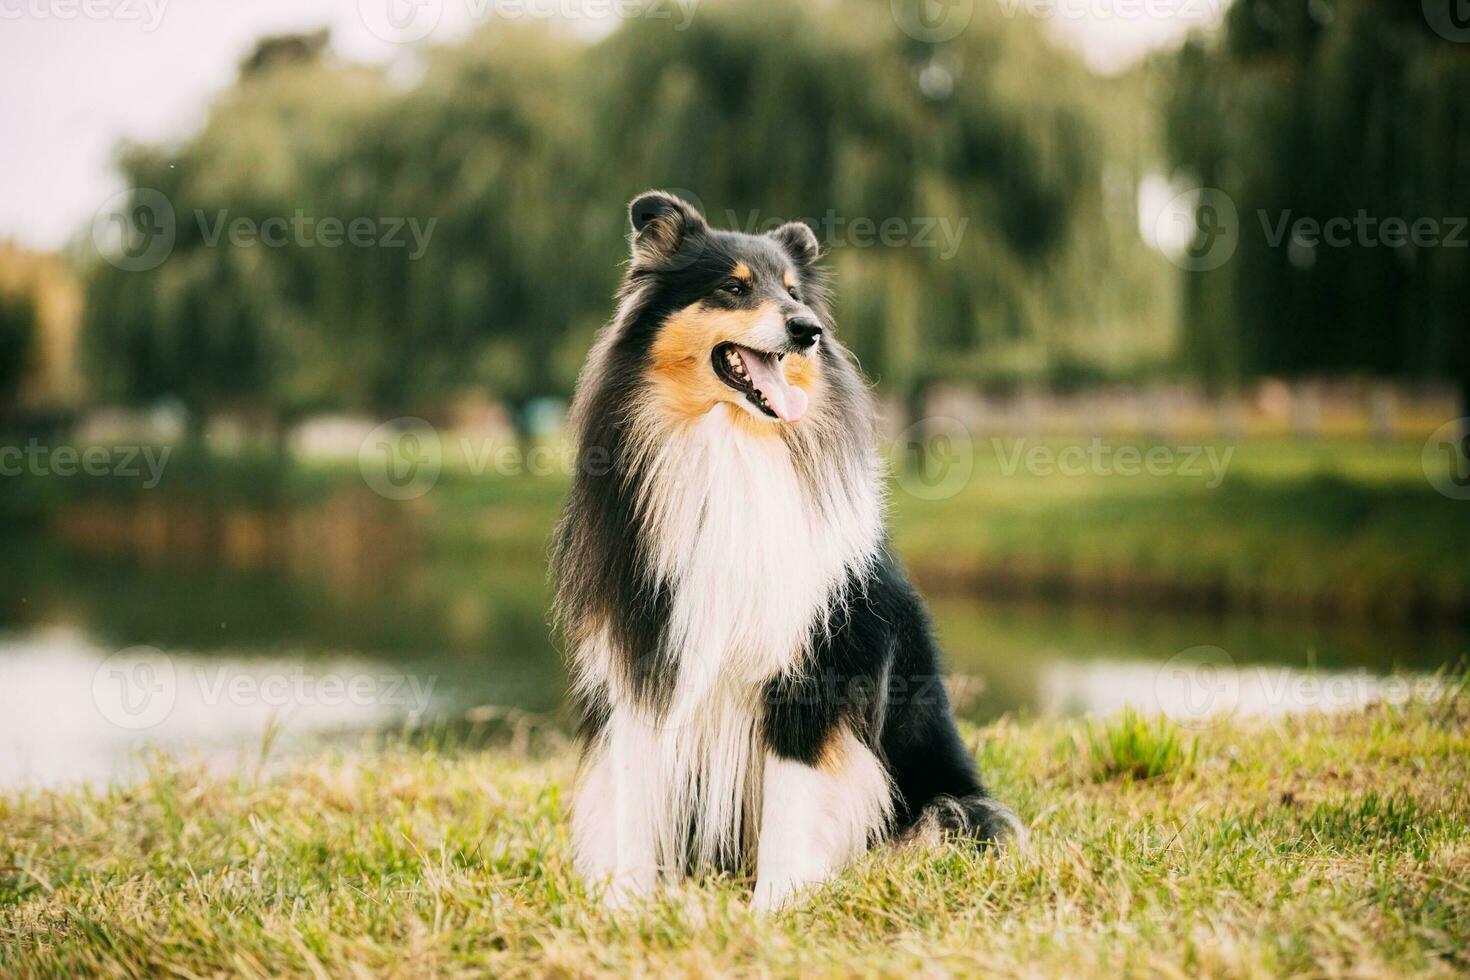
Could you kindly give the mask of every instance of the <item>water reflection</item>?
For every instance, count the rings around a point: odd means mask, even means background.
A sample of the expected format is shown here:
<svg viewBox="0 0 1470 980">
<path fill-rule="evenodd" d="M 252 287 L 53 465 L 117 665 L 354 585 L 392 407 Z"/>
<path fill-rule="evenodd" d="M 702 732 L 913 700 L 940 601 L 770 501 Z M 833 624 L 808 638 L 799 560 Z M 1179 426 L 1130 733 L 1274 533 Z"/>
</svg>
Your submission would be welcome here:
<svg viewBox="0 0 1470 980">
<path fill-rule="evenodd" d="M 36 547 L 19 550 L 0 578 L 0 784 L 102 781 L 130 773 L 143 746 L 196 754 L 209 759 L 251 759 L 268 731 L 278 734 L 277 753 L 417 722 L 442 723 L 484 716 L 491 705 L 561 722 L 564 676 L 546 626 L 547 589 L 539 546 L 488 557 L 477 549 L 402 564 L 395 572 L 344 589 L 327 577 L 262 570 L 148 567 Z M 1194 616 L 1174 616 L 946 598 L 932 603 L 964 715 L 982 721 L 1002 714 L 1107 714 L 1129 704 L 1189 721 L 1305 710 L 1338 710 L 1399 691 L 1383 678 L 1422 676 L 1460 657 L 1463 636 Z"/>
<path fill-rule="evenodd" d="M 1186 720 L 1202 716 L 1270 714 L 1359 704 L 1385 693 L 1380 679 L 1424 676 L 1459 661 L 1466 649 L 1464 633 L 1262 619 L 1245 616 L 1180 614 L 1046 603 L 997 603 L 945 598 L 931 602 L 951 670 L 981 679 L 967 709 L 978 720 L 1009 711 L 1070 715 L 1111 713 L 1128 705 Z"/>
<path fill-rule="evenodd" d="M 1242 668 L 1206 660 L 1199 662 L 1057 662 L 1044 669 L 1039 677 L 1037 707 L 1042 714 L 1071 715 L 1109 715 L 1130 707 L 1152 714 L 1163 714 L 1188 726 L 1212 724 L 1223 718 L 1277 718 L 1308 712 L 1333 713 L 1347 711 L 1380 701 L 1402 703 L 1416 691 L 1432 691 L 1431 675 L 1378 676 L 1364 669 L 1352 671 L 1324 671 L 1260 665 Z"/>
<path fill-rule="evenodd" d="M 58 783 L 77 779 L 100 781 L 130 773 L 140 764 L 139 749 L 144 746 L 222 761 L 257 754 L 271 731 L 284 732 L 288 748 L 326 735 L 361 733 L 425 715 L 438 677 L 408 673 L 387 664 L 347 656 L 251 657 L 222 651 L 210 657 L 140 647 L 111 651 L 72 628 L 50 628 L 0 638 L 0 785 Z"/>
</svg>

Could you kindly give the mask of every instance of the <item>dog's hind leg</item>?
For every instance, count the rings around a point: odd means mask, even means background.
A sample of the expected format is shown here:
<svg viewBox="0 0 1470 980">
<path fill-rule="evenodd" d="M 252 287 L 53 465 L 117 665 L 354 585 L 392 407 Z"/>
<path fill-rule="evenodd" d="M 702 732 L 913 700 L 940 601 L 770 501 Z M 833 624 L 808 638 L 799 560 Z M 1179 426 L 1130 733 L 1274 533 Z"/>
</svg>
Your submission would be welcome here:
<svg viewBox="0 0 1470 980">
<path fill-rule="evenodd" d="M 898 710 L 907 713 L 889 729 L 884 748 L 899 792 L 898 821 L 899 836 L 905 839 L 924 839 L 948 836 L 967 838 L 978 843 L 994 845 L 1025 842 L 1027 834 L 1023 823 L 1011 809 L 992 797 L 979 779 L 970 751 L 960 738 L 941 689 L 934 689 L 932 703 L 921 697 Z"/>
<path fill-rule="evenodd" d="M 914 822 L 903 833 L 903 839 L 933 840 L 947 836 L 968 838 L 982 844 L 1024 843 L 1027 837 L 1024 825 L 1010 808 L 983 792 L 960 797 L 941 795 L 933 798 L 924 805 Z"/>
</svg>

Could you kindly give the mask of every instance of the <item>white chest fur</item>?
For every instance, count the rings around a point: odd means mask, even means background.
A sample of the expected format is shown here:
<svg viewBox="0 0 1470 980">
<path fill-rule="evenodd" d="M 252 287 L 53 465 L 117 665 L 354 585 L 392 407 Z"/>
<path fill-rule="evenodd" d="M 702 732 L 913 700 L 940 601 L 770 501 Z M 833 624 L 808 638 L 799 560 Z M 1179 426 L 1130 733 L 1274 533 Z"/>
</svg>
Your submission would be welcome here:
<svg viewBox="0 0 1470 980">
<path fill-rule="evenodd" d="M 732 686 L 731 695 L 751 689 L 798 662 L 814 624 L 827 614 L 850 570 L 873 556 L 879 532 L 879 500 L 870 480 L 843 480 L 839 474 L 802 480 L 790 449 L 781 439 L 731 423 L 735 410 L 724 405 L 688 428 L 659 440 L 649 456 L 645 496 L 639 503 L 656 575 L 673 589 L 668 643 L 678 660 L 678 679 L 669 707 L 670 721 L 691 717 L 721 686 Z"/>
<path fill-rule="evenodd" d="M 588 874 L 611 873 L 614 853 L 619 865 L 669 869 L 688 863 L 721 862 L 748 850 L 761 805 L 762 754 L 757 743 L 761 691 L 768 680 L 802 662 L 814 624 L 824 623 L 851 571 L 873 558 L 881 531 L 881 500 L 871 459 L 852 460 L 851 471 L 803 478 L 785 441 L 735 424 L 723 406 L 684 430 L 642 439 L 645 495 L 637 504 L 655 573 L 672 595 L 667 641 L 675 659 L 666 710 L 657 717 L 627 694 L 604 637 L 580 652 L 582 681 L 599 681 L 610 697 L 609 724 L 599 743 L 590 747 L 575 820 L 581 862 Z M 605 825 L 586 816 L 611 797 L 634 810 Z M 636 843 L 607 839 L 614 826 L 644 828 Z"/>
</svg>

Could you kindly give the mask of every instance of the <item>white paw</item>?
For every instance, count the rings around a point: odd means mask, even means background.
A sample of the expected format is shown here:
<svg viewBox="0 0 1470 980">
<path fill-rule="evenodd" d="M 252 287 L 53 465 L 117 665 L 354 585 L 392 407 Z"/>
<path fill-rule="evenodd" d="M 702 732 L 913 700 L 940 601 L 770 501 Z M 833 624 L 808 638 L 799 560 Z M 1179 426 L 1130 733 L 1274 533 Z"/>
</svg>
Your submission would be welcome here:
<svg viewBox="0 0 1470 980">
<path fill-rule="evenodd" d="M 774 912 L 795 905 L 801 896 L 805 883 L 790 879 L 772 880 L 762 879 L 756 883 L 751 903 L 752 910 L 762 913 Z"/>
<path fill-rule="evenodd" d="M 611 910 L 623 909 L 646 900 L 654 891 L 653 881 L 646 880 L 640 875 L 615 875 L 608 883 L 602 893 L 601 900 L 604 907 Z"/>
</svg>

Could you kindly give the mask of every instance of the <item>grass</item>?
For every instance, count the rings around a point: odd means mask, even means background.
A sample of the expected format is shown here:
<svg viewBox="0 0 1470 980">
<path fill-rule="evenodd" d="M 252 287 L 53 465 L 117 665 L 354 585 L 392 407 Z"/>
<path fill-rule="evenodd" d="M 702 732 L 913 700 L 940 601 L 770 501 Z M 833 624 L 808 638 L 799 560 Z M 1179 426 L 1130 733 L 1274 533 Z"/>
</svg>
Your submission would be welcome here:
<svg viewBox="0 0 1470 980">
<path fill-rule="evenodd" d="M 744 975 L 1450 976 L 1470 966 L 1470 698 L 1452 700 L 1256 724 L 1222 723 L 1189 735 L 1132 717 L 1089 729 L 1086 723 L 1005 720 L 973 734 L 995 788 L 1032 826 L 1030 848 L 994 855 L 955 845 L 879 849 L 794 910 L 764 919 L 747 912 L 748 883 L 727 879 L 686 886 L 639 910 L 604 912 L 571 870 L 564 809 L 574 761 L 564 746 L 526 754 L 395 746 L 222 773 L 159 758 L 141 783 L 98 790 L 41 791 L 0 796 L 0 975 L 147 975 Z"/>
<path fill-rule="evenodd" d="M 941 500 L 918 499 L 899 485 L 894 494 L 894 536 L 930 592 L 975 580 L 988 586 L 1068 595 L 1087 594 L 1120 597 L 1131 603 L 1194 604 L 1342 617 L 1421 621 L 1430 615 L 1463 619 L 1470 606 L 1470 566 L 1461 559 L 1470 548 L 1466 503 L 1441 496 L 1427 480 L 1419 444 L 1328 441 L 1314 442 L 1256 441 L 1215 448 L 1234 451 L 1218 485 L 1174 471 L 1156 475 L 1003 471 L 1003 454 L 977 442 L 971 475 Z M 1054 441 L 1046 446 L 1059 454 L 1068 444 Z"/>
<path fill-rule="evenodd" d="M 1198 759 L 1198 741 L 1189 737 L 1165 717 L 1159 716 L 1150 719 L 1128 706 L 1118 717 L 1096 724 L 1089 719 L 1085 724 L 1081 744 L 1095 777 L 1100 780 L 1119 778 L 1130 780 L 1154 779 L 1168 774 L 1186 772 Z"/>
</svg>

